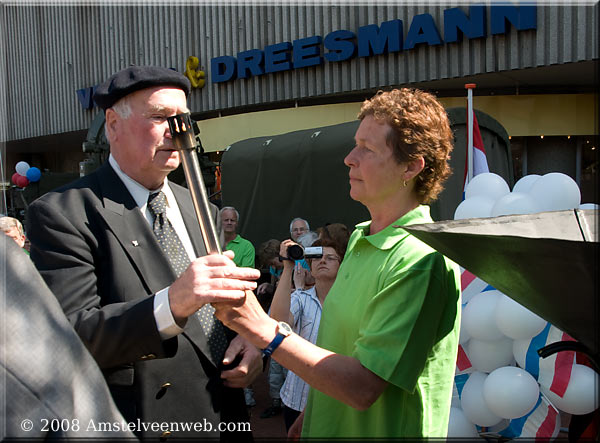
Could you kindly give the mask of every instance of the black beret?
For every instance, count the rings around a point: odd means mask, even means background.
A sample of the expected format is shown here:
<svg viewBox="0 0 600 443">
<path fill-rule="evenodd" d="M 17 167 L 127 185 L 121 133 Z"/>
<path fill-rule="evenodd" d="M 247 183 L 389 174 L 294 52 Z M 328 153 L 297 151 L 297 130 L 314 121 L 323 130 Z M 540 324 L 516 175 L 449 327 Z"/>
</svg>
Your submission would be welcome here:
<svg viewBox="0 0 600 443">
<path fill-rule="evenodd" d="M 111 107 L 120 99 L 133 92 L 144 89 L 157 86 L 172 86 L 183 90 L 187 97 L 190 91 L 190 81 L 180 73 L 171 69 L 153 66 L 131 66 L 114 74 L 106 81 L 98 86 L 94 92 L 93 99 L 98 106 L 105 110 Z"/>
</svg>

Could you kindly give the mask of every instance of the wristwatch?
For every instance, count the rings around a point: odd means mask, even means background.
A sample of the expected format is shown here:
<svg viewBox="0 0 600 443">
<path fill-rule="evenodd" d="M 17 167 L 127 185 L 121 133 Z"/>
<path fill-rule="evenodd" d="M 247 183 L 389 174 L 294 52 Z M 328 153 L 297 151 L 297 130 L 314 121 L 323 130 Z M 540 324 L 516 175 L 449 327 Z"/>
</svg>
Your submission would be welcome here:
<svg viewBox="0 0 600 443">
<path fill-rule="evenodd" d="M 268 346 L 264 349 L 262 351 L 263 356 L 266 357 L 270 356 L 282 342 L 283 340 L 293 332 L 290 326 L 286 322 L 280 321 L 282 322 L 278 322 L 277 334 Z"/>
</svg>

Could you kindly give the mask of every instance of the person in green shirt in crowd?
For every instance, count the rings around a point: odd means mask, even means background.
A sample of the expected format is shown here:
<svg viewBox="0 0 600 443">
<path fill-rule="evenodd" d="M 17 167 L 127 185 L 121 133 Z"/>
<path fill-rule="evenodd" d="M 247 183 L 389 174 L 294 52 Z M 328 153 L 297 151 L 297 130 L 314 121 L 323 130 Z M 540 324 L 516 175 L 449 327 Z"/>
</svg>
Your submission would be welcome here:
<svg viewBox="0 0 600 443">
<path fill-rule="evenodd" d="M 239 212 L 233 207 L 227 206 L 220 209 L 221 220 L 224 237 L 224 249 L 234 251 L 235 255 L 233 261 L 239 267 L 255 267 L 255 249 L 251 242 L 237 234 L 237 229 L 239 221 Z"/>
<path fill-rule="evenodd" d="M 260 307 L 252 293 L 247 291 L 244 305 L 216 304 L 218 318 L 311 385 L 307 405 L 290 430 L 290 437 L 298 436 L 302 426 L 302 437 L 397 438 L 444 438 L 447 432 L 458 343 L 460 318 L 460 275 L 458 266 L 402 229 L 403 225 L 432 222 L 427 204 L 436 198 L 450 173 L 448 159 L 452 148 L 453 136 L 445 110 L 432 94 L 413 89 L 397 89 L 387 92 L 380 92 L 363 103 L 358 117 L 361 121 L 355 136 L 356 145 L 343 161 L 349 168 L 350 196 L 367 207 L 372 219 L 357 226 L 350 239 L 336 279 L 324 304 L 316 346 L 290 331 L 286 325 L 268 317 Z"/>
</svg>

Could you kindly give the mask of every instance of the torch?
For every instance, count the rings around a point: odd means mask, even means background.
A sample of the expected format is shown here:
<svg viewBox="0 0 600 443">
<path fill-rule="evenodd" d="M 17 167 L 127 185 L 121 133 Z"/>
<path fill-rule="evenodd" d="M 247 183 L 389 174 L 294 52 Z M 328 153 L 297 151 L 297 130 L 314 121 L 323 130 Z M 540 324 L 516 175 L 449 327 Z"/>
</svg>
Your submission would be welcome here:
<svg viewBox="0 0 600 443">
<path fill-rule="evenodd" d="M 195 148 L 196 146 L 193 128 L 190 113 L 184 113 L 167 118 L 172 138 L 176 148 L 180 154 L 187 183 L 192 199 L 195 211 L 200 227 L 207 254 L 218 253 L 222 252 L 219 243 L 213 219 L 212 219 L 206 190 Z"/>
</svg>

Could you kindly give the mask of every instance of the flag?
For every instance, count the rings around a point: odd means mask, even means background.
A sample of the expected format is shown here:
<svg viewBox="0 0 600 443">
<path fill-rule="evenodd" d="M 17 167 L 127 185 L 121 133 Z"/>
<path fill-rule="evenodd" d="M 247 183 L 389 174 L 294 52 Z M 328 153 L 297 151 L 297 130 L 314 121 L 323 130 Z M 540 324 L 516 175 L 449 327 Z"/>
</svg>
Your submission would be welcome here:
<svg viewBox="0 0 600 443">
<path fill-rule="evenodd" d="M 531 340 L 527 351 L 525 365 L 524 369 L 532 375 L 538 382 L 542 386 L 548 389 L 557 395 L 563 397 L 570 380 L 572 367 L 575 362 L 575 351 L 560 351 L 546 358 L 540 358 L 537 351 L 543 347 L 552 343 L 563 341 L 575 341 L 570 336 L 552 325 L 548 323 L 543 331 Z"/>
<path fill-rule="evenodd" d="M 537 404 L 529 413 L 522 417 L 511 420 L 509 426 L 500 432 L 501 436 L 511 439 L 519 437 L 524 438 L 535 439 L 535 441 L 545 441 L 556 438 L 560 430 L 560 416 L 558 411 L 552 405 L 544 395 L 540 393 Z"/>
<path fill-rule="evenodd" d="M 478 278 L 473 274 L 464 268 L 460 266 L 461 278 L 461 284 L 462 304 L 463 308 L 471 298 L 476 295 L 483 292 L 495 289 L 490 285 L 484 281 Z"/>
<path fill-rule="evenodd" d="M 474 110 L 473 113 L 473 177 L 481 173 L 489 172 L 489 169 L 487 161 L 486 154 L 478 124 Z M 463 187 L 463 201 L 465 196 L 464 193 L 468 184 L 468 154 L 465 158 L 464 186 Z M 467 152 L 468 150 L 468 135 L 467 133 Z"/>
</svg>

